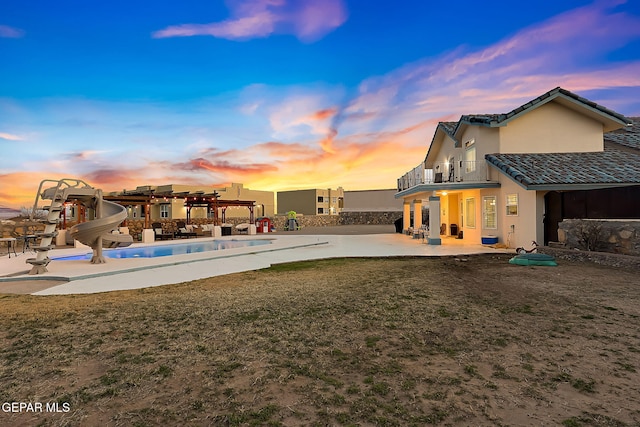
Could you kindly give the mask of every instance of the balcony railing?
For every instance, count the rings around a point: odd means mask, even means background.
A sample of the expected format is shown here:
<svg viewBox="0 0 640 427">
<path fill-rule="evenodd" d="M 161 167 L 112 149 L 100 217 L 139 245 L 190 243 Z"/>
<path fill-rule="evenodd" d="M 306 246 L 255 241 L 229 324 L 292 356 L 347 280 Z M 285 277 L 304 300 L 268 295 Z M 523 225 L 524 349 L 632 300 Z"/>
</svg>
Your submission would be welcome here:
<svg viewBox="0 0 640 427">
<path fill-rule="evenodd" d="M 486 162 L 466 161 L 455 161 L 435 164 L 433 169 L 425 169 L 423 163 L 410 171 L 397 180 L 398 187 L 398 191 L 402 191 L 413 187 L 422 184 L 450 183 L 461 182 L 482 182 L 489 181 L 489 173 Z"/>
</svg>

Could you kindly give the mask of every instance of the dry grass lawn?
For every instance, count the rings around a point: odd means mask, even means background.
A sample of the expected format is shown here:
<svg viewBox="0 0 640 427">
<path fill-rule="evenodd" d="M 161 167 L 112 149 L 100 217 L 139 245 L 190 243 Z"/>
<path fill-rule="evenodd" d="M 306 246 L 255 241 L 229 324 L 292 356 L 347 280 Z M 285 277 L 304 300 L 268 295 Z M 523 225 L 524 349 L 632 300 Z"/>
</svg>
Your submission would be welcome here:
<svg viewBox="0 0 640 427">
<path fill-rule="evenodd" d="M 326 426 L 497 425 L 640 426 L 640 288 L 636 274 L 594 265 L 563 262 L 557 267 L 524 267 L 507 264 L 508 254 L 456 258 L 342 259 L 286 264 L 263 270 L 144 290 L 91 295 L 44 297 L 0 294 L 0 402 L 4 402 L 0 425 L 89 426 L 208 425 Z M 6 402 L 59 403 L 60 412 L 7 412 Z"/>
</svg>

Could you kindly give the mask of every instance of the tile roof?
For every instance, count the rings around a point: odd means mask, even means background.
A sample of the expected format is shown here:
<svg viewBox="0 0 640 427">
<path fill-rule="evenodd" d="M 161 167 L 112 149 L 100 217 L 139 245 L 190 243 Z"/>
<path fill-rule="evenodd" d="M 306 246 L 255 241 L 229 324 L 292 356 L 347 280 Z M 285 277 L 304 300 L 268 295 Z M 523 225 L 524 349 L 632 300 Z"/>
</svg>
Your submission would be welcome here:
<svg viewBox="0 0 640 427">
<path fill-rule="evenodd" d="M 456 126 L 458 126 L 458 122 L 438 122 L 438 125 L 440 125 L 444 131 L 452 135 L 455 130 L 456 130 Z"/>
<path fill-rule="evenodd" d="M 459 121 L 471 124 L 490 126 L 495 126 L 511 118 L 536 105 L 559 96 L 565 96 L 581 103 L 600 112 L 608 115 L 622 122 L 628 123 L 629 121 L 626 117 L 616 112 L 560 87 L 557 87 L 514 109 L 507 113 L 501 114 L 481 114 L 463 115 Z"/>
<path fill-rule="evenodd" d="M 610 142 L 634 149 L 640 150 L 640 117 L 628 117 L 632 124 L 632 126 L 627 127 L 614 131 L 603 134 L 605 142 Z"/>
<path fill-rule="evenodd" d="M 455 131 L 458 124 L 458 122 L 439 122 L 438 125 L 450 136 L 455 139 L 454 136 Z"/>
<path fill-rule="evenodd" d="M 614 150 L 599 152 L 573 153 L 517 154 L 488 154 L 484 157 L 492 165 L 527 189 L 559 189 L 583 186 L 598 188 L 610 187 L 623 185 L 640 184 L 640 153 L 637 154 Z"/>
</svg>

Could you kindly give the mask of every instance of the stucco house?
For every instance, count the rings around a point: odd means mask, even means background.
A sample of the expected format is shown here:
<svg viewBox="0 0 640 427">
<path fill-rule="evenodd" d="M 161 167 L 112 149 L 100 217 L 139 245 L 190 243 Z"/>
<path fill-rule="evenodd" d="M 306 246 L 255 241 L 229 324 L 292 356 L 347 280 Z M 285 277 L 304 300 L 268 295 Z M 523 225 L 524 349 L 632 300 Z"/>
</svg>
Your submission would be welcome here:
<svg viewBox="0 0 640 427">
<path fill-rule="evenodd" d="M 557 223 L 562 220 L 562 196 L 575 192 L 620 191 L 638 195 L 640 182 L 640 148 L 637 122 L 564 89 L 558 87 L 505 114 L 464 115 L 456 122 L 439 122 L 424 161 L 399 179 L 396 198 L 403 200 L 403 227 L 417 229 L 422 226 L 422 215 L 413 215 L 415 224 L 409 224 L 412 212 L 421 212 L 424 204 L 429 203 L 428 240 L 429 244 L 440 244 L 448 238 L 461 238 L 472 243 L 496 240 L 510 247 L 529 246 L 533 240 L 541 243 L 557 240 Z M 640 218 L 640 212 L 632 205 L 621 210 Z"/>
</svg>

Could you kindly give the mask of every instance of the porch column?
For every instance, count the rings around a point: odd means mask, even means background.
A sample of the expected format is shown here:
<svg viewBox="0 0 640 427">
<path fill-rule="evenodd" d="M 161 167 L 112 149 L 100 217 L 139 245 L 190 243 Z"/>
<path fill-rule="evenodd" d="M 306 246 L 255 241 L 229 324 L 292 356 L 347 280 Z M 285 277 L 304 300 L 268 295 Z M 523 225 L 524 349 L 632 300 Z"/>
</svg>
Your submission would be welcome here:
<svg viewBox="0 0 640 427">
<path fill-rule="evenodd" d="M 414 232 L 419 229 L 422 225 L 422 200 L 420 199 L 416 199 L 418 200 L 414 200 L 413 204 L 414 208 Z"/>
<path fill-rule="evenodd" d="M 429 196 L 429 231 L 428 244 L 435 245 L 441 245 L 440 230 L 440 196 Z"/>
<path fill-rule="evenodd" d="M 407 231 L 410 227 L 410 223 L 411 205 L 410 201 L 409 201 L 405 199 L 403 205 L 403 232 L 407 232 Z"/>
</svg>

